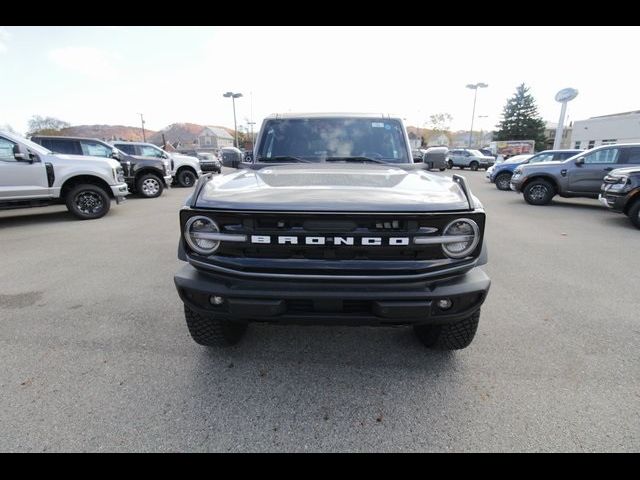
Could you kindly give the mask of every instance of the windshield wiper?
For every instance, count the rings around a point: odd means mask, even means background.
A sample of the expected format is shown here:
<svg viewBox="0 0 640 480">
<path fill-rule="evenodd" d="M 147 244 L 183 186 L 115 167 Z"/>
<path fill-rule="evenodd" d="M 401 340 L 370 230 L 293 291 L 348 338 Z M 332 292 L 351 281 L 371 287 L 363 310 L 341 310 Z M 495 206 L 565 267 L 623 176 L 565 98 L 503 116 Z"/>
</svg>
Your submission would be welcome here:
<svg viewBox="0 0 640 480">
<path fill-rule="evenodd" d="M 381 164 L 387 164 L 388 162 L 363 156 L 344 156 L 342 157 L 327 157 L 324 161 L 331 162 L 343 161 L 348 162 L 369 162 Z"/>
<path fill-rule="evenodd" d="M 258 157 L 257 161 L 266 163 L 269 162 L 276 162 L 280 161 L 285 162 L 292 162 L 290 161 L 301 163 L 314 163 L 310 161 L 302 158 L 291 156 L 275 156 L 273 157 Z"/>
</svg>

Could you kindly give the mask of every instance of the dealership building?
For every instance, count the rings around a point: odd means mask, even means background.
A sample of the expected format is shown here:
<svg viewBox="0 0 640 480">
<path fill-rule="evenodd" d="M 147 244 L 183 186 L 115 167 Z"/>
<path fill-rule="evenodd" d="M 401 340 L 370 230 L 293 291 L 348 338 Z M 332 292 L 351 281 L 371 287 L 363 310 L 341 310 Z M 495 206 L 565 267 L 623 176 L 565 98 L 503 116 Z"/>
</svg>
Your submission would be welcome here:
<svg viewBox="0 0 640 480">
<path fill-rule="evenodd" d="M 571 147 L 578 149 L 589 149 L 601 145 L 605 145 L 619 143 L 640 143 L 640 110 L 601 116 L 573 122 L 571 134 Z"/>
</svg>

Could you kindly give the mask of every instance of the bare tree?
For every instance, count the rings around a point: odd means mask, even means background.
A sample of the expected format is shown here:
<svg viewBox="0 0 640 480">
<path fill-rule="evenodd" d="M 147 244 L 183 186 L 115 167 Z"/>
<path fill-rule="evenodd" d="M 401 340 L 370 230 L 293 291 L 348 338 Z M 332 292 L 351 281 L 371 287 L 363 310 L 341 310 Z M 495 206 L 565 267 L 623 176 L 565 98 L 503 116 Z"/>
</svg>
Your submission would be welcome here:
<svg viewBox="0 0 640 480">
<path fill-rule="evenodd" d="M 68 122 L 52 117 L 44 117 L 37 115 L 33 115 L 28 122 L 28 135 L 33 135 L 37 133 L 42 134 L 52 134 L 70 126 Z"/>
<path fill-rule="evenodd" d="M 437 113 L 429 116 L 429 127 L 436 133 L 442 133 L 450 131 L 450 123 L 454 118 L 448 113 Z"/>
<path fill-rule="evenodd" d="M 19 132 L 16 132 L 14 128 L 8 123 L 1 126 L 0 125 L 0 130 L 3 130 L 10 133 L 16 134 Z"/>
</svg>

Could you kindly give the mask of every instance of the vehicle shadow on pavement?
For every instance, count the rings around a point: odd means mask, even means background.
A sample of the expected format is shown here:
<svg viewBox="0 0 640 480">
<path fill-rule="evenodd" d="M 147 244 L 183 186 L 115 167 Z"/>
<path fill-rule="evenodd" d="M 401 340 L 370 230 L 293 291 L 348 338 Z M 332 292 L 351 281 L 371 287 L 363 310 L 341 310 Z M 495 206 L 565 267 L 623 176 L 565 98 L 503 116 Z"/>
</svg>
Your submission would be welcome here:
<svg viewBox="0 0 640 480">
<path fill-rule="evenodd" d="M 434 351 L 424 348 L 414 337 L 411 328 L 280 327 L 259 325 L 251 327 L 242 343 L 227 350 L 202 350 L 184 387 L 190 393 L 187 402 L 198 404 L 198 417 L 205 420 L 202 448 L 216 450 L 223 439 L 219 431 L 230 430 L 240 450 L 284 448 L 291 450 L 332 450 L 344 448 L 398 448 L 379 435 L 392 433 L 417 438 L 428 445 L 438 443 L 437 434 L 418 429 L 410 433 L 412 420 L 423 415 L 425 404 L 438 410 L 432 424 L 468 416 L 458 400 L 461 391 L 478 387 L 469 375 L 468 356 L 462 353 Z"/>
<path fill-rule="evenodd" d="M 625 215 L 617 213 L 612 212 L 610 217 L 604 219 L 602 220 L 608 224 L 606 225 L 613 228 L 617 227 L 631 230 L 638 231 L 638 230 L 631 222 L 629 218 Z"/>
<path fill-rule="evenodd" d="M 314 365 L 336 369 L 352 367 L 381 368 L 395 367 L 405 369 L 416 368 L 422 370 L 432 368 L 436 370 L 448 368 L 455 360 L 455 352 L 431 350 L 423 346 L 414 335 L 411 327 L 351 327 L 272 325 L 251 324 L 245 337 L 240 344 L 228 349 L 206 349 L 202 358 L 205 363 L 217 364 L 228 361 L 257 362 L 265 361 L 271 364 L 292 364 L 303 365 L 307 368 Z"/>
<path fill-rule="evenodd" d="M 0 216 L 0 229 L 7 227 L 19 227 L 34 224 L 41 224 L 78 221 L 74 216 L 65 210 L 66 211 L 58 212 L 30 213 L 16 213 L 15 215 L 7 216 Z"/>
<path fill-rule="evenodd" d="M 593 204 L 579 203 L 573 202 L 569 199 L 563 199 L 563 201 L 560 201 L 553 199 L 549 205 L 545 205 L 544 207 L 550 207 L 573 208 L 577 208 L 585 210 L 593 210 L 606 211 L 607 209 L 603 206 L 597 203 Z"/>
</svg>

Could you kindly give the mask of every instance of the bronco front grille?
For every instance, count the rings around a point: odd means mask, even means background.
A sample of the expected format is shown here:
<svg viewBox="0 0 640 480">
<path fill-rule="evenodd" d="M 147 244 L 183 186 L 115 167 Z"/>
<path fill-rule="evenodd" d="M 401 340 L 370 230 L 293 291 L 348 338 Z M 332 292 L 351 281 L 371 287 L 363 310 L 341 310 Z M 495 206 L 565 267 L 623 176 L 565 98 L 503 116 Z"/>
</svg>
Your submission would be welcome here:
<svg viewBox="0 0 640 480">
<path fill-rule="evenodd" d="M 258 213 L 199 211 L 186 209 L 181 212 L 183 226 L 188 216 L 205 215 L 213 219 L 223 233 L 246 235 L 248 240 L 244 242 L 222 242 L 212 257 L 237 258 L 345 261 L 413 261 L 446 259 L 440 244 L 420 245 L 413 242 L 414 237 L 437 237 L 441 235 L 446 225 L 454 219 L 462 216 L 473 219 L 479 226 L 481 236 L 484 229 L 484 213 L 442 214 L 386 214 L 328 213 Z M 479 255 L 481 241 L 476 250 L 471 256 Z"/>
</svg>

